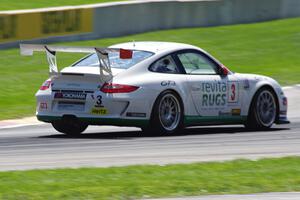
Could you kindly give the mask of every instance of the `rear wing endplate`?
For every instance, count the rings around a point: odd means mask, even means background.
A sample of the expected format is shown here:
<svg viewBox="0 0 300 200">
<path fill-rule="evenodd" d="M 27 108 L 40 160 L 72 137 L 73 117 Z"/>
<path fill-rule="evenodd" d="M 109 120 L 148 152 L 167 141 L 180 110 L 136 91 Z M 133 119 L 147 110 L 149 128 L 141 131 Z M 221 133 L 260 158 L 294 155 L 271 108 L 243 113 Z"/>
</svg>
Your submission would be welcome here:
<svg viewBox="0 0 300 200">
<path fill-rule="evenodd" d="M 100 77 L 104 77 L 102 74 L 107 73 L 111 76 L 112 76 L 110 63 L 109 61 L 108 54 L 110 52 L 119 52 L 120 50 L 121 49 L 113 48 L 109 48 L 87 47 L 82 47 L 60 46 L 50 45 L 26 44 L 20 44 L 20 51 L 21 55 L 26 56 L 32 56 L 34 52 L 34 51 L 45 52 L 46 52 L 47 60 L 49 64 L 49 72 L 51 76 L 59 74 L 56 58 L 56 52 L 82 53 L 96 53 L 98 57 L 99 61 L 100 73 Z"/>
</svg>

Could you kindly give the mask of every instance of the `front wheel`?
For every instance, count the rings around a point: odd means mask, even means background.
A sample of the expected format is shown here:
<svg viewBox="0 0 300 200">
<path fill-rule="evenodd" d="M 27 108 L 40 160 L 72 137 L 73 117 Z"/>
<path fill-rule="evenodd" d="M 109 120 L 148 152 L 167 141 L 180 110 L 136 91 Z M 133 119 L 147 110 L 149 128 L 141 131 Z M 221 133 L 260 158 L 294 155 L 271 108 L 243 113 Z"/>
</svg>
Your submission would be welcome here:
<svg viewBox="0 0 300 200">
<path fill-rule="evenodd" d="M 252 129 L 266 129 L 271 127 L 274 123 L 276 119 L 278 107 L 276 100 L 275 95 L 273 91 L 267 88 L 261 88 L 255 95 L 253 101 L 251 105 L 246 127 Z"/>
<path fill-rule="evenodd" d="M 51 123 L 55 130 L 57 130 L 57 131 L 65 134 L 71 136 L 77 136 L 81 134 L 88 126 L 88 124 L 83 123 L 76 119 L 64 119 L 63 117 L 63 119 L 55 121 Z"/>
<path fill-rule="evenodd" d="M 162 93 L 161 93 L 155 102 L 152 112 L 150 122 L 150 126 L 142 129 L 144 132 L 149 133 L 152 135 L 159 134 L 166 134 L 168 135 L 173 134 L 179 131 L 183 126 L 183 108 L 180 97 L 178 95 L 171 91 L 166 91 Z"/>
</svg>

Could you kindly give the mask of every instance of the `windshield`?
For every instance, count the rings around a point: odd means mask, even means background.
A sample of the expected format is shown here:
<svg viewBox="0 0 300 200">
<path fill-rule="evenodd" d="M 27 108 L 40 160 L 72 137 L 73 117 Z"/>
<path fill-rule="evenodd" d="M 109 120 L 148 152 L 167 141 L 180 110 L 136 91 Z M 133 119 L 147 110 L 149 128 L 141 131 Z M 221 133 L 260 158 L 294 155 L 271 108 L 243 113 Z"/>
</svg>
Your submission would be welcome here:
<svg viewBox="0 0 300 200">
<path fill-rule="evenodd" d="M 132 58 L 128 59 L 124 59 L 120 58 L 120 53 L 118 52 L 109 52 L 108 57 L 109 55 L 109 60 L 111 68 L 116 68 L 127 69 L 144 60 L 149 57 L 153 55 L 153 53 L 144 51 L 133 51 L 132 56 Z M 97 55 L 95 54 L 97 53 L 93 53 L 79 61 L 73 65 L 74 67 L 79 66 L 99 66 L 99 60 Z"/>
</svg>

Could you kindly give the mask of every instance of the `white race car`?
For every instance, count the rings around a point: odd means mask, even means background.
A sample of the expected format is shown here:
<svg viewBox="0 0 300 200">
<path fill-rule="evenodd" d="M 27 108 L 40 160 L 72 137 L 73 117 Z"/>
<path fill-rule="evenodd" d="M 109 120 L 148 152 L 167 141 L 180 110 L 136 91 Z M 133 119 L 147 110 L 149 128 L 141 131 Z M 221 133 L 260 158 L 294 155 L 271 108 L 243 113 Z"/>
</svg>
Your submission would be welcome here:
<svg viewBox="0 0 300 200">
<path fill-rule="evenodd" d="M 53 46 L 22 44 L 20 46 L 22 55 L 32 55 L 34 51 L 45 51 L 49 62 L 50 78 L 44 82 L 36 94 L 37 102 L 37 118 L 41 121 L 51 123 L 56 130 L 69 135 L 80 134 L 90 125 L 109 125 L 141 127 L 146 133 L 154 133 L 173 134 L 185 127 L 203 125 L 238 124 L 243 124 L 247 127 L 257 129 L 263 129 L 271 127 L 275 123 L 279 124 L 290 123 L 287 119 L 287 99 L 279 84 L 274 80 L 268 77 L 257 75 L 233 73 L 216 59 L 200 48 L 187 44 L 163 42 L 133 42 L 114 45 L 106 48 Z M 63 69 L 59 72 L 57 68 L 55 55 L 57 51 L 86 53 L 90 53 L 72 65 Z"/>
</svg>

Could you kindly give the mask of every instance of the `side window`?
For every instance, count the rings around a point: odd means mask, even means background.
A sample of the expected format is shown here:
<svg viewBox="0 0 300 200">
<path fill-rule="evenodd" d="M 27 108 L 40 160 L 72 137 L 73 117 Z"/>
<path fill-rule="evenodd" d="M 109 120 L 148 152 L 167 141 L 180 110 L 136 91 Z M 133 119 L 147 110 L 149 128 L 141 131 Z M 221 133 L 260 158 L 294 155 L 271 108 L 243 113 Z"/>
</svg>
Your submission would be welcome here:
<svg viewBox="0 0 300 200">
<path fill-rule="evenodd" d="M 189 52 L 185 53 L 181 53 L 177 54 L 177 55 L 185 70 L 187 74 L 217 74 L 217 68 L 216 64 L 203 55 L 196 53 L 192 52 Z"/>
<path fill-rule="evenodd" d="M 151 65 L 149 69 L 150 71 L 164 73 L 180 73 L 180 72 L 176 64 L 171 56 L 170 55 L 165 57 L 164 57 L 160 59 Z"/>
</svg>

